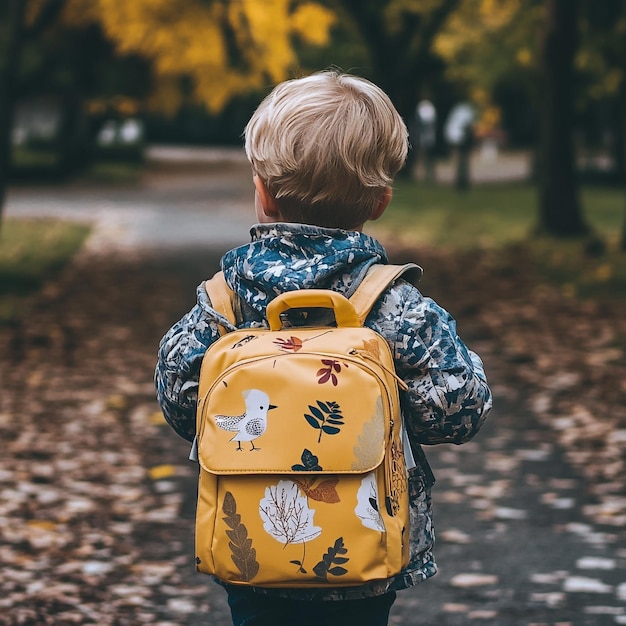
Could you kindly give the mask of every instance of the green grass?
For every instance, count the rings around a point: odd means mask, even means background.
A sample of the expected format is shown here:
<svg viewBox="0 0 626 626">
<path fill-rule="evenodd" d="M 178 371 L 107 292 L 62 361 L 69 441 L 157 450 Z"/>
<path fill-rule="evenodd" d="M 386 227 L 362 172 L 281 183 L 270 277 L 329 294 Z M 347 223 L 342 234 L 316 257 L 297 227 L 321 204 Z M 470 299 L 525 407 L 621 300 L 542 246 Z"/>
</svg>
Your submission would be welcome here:
<svg viewBox="0 0 626 626">
<path fill-rule="evenodd" d="M 40 149 L 21 147 L 23 148 L 14 148 L 12 157 L 13 165 L 16 167 L 35 168 L 39 169 L 44 168 L 52 168 L 56 167 L 58 158 L 53 149 L 49 148 L 45 149 Z"/>
<path fill-rule="evenodd" d="M 138 182 L 145 168 L 139 152 L 119 150 L 118 160 L 105 153 L 99 155 L 83 169 L 75 173 L 71 177 L 88 183 L 103 184 L 130 184 Z M 64 179 L 65 173 L 59 169 L 58 154 L 50 147 L 42 147 L 36 148 L 20 147 L 13 150 L 13 164 L 17 173 L 21 173 L 23 179 L 30 181 L 46 176 L 60 179 Z"/>
<path fill-rule="evenodd" d="M 388 244 L 392 242 L 402 246 L 431 247 L 450 250 L 492 249 L 496 251 L 512 245 L 522 245 L 543 277 L 563 290 L 564 294 L 592 298 L 626 298 L 626 254 L 619 249 L 619 240 L 626 202 L 626 193 L 618 188 L 588 187 L 581 191 L 581 201 L 586 219 L 595 233 L 606 244 L 604 252 L 593 254 L 589 252 L 589 238 L 561 239 L 533 236 L 537 213 L 537 199 L 535 187 L 523 184 L 476 186 L 462 193 L 452 188 L 399 180 L 394 189 L 394 197 L 389 208 L 380 220 L 368 226 L 368 231 Z"/>
<path fill-rule="evenodd" d="M 399 181 L 394 188 L 394 196 L 391 204 L 382 218 L 369 228 L 372 232 L 401 239 L 399 241 L 456 249 L 498 247 L 527 239 L 534 228 L 537 211 L 536 190 L 532 186 L 520 184 L 477 186 L 465 192 L 459 192 L 452 188 L 405 181 Z M 625 191 L 614 188 L 585 188 L 580 197 L 587 218 L 594 229 L 611 243 L 616 243 L 622 222 L 625 202 Z"/>
<path fill-rule="evenodd" d="M 145 168 L 141 163 L 97 161 L 80 174 L 80 179 L 89 183 L 106 184 L 132 184 L 138 182 Z"/>
<path fill-rule="evenodd" d="M 0 234 L 0 324 L 19 317 L 27 305 L 28 297 L 41 288 L 42 284 L 65 266 L 82 245 L 89 231 L 89 227 L 85 225 L 49 219 L 18 219 L 8 218 L 2 222 Z"/>
</svg>

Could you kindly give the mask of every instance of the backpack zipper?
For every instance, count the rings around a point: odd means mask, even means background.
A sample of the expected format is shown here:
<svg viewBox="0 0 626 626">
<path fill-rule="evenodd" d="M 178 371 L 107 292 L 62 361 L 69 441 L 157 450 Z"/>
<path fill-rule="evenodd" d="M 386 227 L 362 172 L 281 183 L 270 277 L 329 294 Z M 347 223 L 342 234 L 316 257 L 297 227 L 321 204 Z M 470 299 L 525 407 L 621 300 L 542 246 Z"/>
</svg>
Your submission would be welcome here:
<svg viewBox="0 0 626 626">
<path fill-rule="evenodd" d="M 395 371 L 391 370 L 382 363 L 376 358 L 368 352 L 364 350 L 359 350 L 353 347 L 347 354 L 360 356 L 360 357 L 374 362 L 383 369 L 389 374 L 393 376 L 396 380 L 400 388 L 404 391 L 408 391 L 409 388 L 405 381 L 398 376 Z"/>
<path fill-rule="evenodd" d="M 393 480 L 393 442 L 399 438 L 395 436 L 395 420 L 390 415 L 389 422 L 389 433 L 386 445 L 384 468 L 385 489 L 384 502 L 387 514 L 391 517 L 396 517 L 397 512 L 394 508 L 393 501 L 398 499 L 394 497 Z M 375 363 L 389 374 L 392 375 L 397 382 L 399 387 L 405 391 L 408 391 L 408 385 L 394 372 L 387 367 L 378 359 L 370 353 L 365 350 L 360 350 L 353 348 L 347 353 L 353 356 L 357 356 L 365 360 Z"/>
</svg>

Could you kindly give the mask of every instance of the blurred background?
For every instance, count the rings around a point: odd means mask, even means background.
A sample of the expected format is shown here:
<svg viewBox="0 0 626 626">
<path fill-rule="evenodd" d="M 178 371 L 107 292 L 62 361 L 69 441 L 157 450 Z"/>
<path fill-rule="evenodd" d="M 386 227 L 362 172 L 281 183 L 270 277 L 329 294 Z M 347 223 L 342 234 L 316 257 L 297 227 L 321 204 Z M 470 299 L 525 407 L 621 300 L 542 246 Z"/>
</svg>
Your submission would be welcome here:
<svg viewBox="0 0 626 626">
<path fill-rule="evenodd" d="M 9 185 L 84 182 L 110 184 L 139 182 L 159 162 L 206 160 L 205 148 L 228 147 L 240 153 L 242 130 L 258 102 L 278 81 L 334 66 L 371 79 L 387 92 L 409 126 L 412 148 L 396 189 L 395 212 L 385 217 L 377 232 L 435 245 L 490 246 L 525 240 L 542 259 L 553 245 L 540 237 L 582 238 L 582 247 L 592 259 L 604 258 L 583 291 L 600 287 L 624 293 L 626 280 L 618 252 L 626 247 L 626 6 L 619 0 L 397 0 L 359 2 L 355 0 L 149 0 L 4 0 L 0 8 L 0 209 Z M 559 266 L 574 266 L 582 274 L 588 258 L 572 258 L 570 252 Z"/>
<path fill-rule="evenodd" d="M 240 145 L 242 129 L 258 101 L 276 82 L 333 65 L 366 77 L 385 88 L 410 128 L 413 147 L 405 175 L 436 182 L 439 164 L 454 156 L 456 164 L 446 179 L 462 189 L 472 182 L 472 153 L 489 166 L 506 152 L 520 153 L 520 162 L 509 166 L 509 175 L 534 181 L 539 188 L 536 227 L 555 236 L 587 233 L 591 225 L 581 204 L 577 181 L 617 186 L 626 180 L 626 8 L 621 0 L 549 0 L 396 0 L 359 2 L 355 0 L 286 1 L 150 0 L 4 0 L 0 8 L 0 195 L 9 182 L 40 179 L 65 180 L 90 172 L 104 174 L 143 163 L 150 145 Z"/>
<path fill-rule="evenodd" d="M 187 446 L 169 431 L 155 402 L 152 378 L 159 337 L 194 303 L 196 285 L 216 270 L 223 251 L 246 240 L 253 217 L 253 189 L 240 135 L 254 108 L 277 82 L 333 66 L 367 78 L 384 88 L 407 123 L 412 144 L 407 164 L 396 181 L 391 208 L 366 230 L 381 239 L 393 261 L 417 261 L 426 268 L 420 289 L 448 309 L 458 321 L 461 336 L 483 357 L 497 406 L 478 438 L 459 450 L 440 445 L 426 451 L 438 477 L 435 495 L 441 573 L 416 594 L 401 594 L 390 623 L 463 626 L 474 621 L 495 626 L 600 626 L 626 623 L 626 3 L 622 0 L 0 0 L 0 566 L 0 624 L 229 624 L 224 598 L 193 574 L 192 556 L 195 470 L 186 462 Z"/>
</svg>

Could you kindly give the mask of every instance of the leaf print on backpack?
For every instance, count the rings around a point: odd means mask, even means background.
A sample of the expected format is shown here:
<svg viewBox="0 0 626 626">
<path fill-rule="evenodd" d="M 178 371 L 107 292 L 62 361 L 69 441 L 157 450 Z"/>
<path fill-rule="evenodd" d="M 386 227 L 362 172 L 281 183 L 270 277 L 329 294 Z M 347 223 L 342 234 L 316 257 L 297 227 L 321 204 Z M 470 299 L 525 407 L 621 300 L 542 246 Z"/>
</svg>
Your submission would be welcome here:
<svg viewBox="0 0 626 626">
<path fill-rule="evenodd" d="M 334 435 L 340 433 L 340 427 L 344 425 L 343 416 L 338 402 L 330 401 L 323 402 L 318 400 L 316 406 L 310 405 L 308 406 L 310 413 L 305 414 L 304 416 L 308 424 L 319 431 L 318 444 L 321 440 L 322 434 Z"/>
<path fill-rule="evenodd" d="M 339 482 L 339 478 L 334 477 L 322 478 L 318 483 L 318 477 L 308 481 L 302 480 L 295 480 L 296 483 L 309 499 L 329 504 L 340 503 L 340 498 L 337 492 L 336 487 Z"/>
<path fill-rule="evenodd" d="M 301 456 L 301 464 L 295 464 L 290 468 L 294 471 L 323 471 L 323 468 L 319 465 L 318 461 L 318 457 L 314 455 L 311 451 L 305 448 Z"/>
<path fill-rule="evenodd" d="M 295 336 L 291 336 L 287 339 L 281 338 L 277 338 L 273 343 L 282 351 L 287 352 L 291 352 L 295 353 L 302 349 L 303 345 L 305 341 L 310 341 L 326 334 L 331 331 L 325 331 L 313 337 L 303 340 Z"/>
<path fill-rule="evenodd" d="M 352 464 L 351 469 L 356 470 L 362 470 L 373 467 L 380 462 L 383 453 L 385 422 L 381 396 L 376 401 L 375 413 L 370 420 L 363 423 L 362 430 L 353 449 L 355 459 Z"/>
<path fill-rule="evenodd" d="M 380 513 L 378 488 L 376 482 L 376 477 L 374 473 L 369 473 L 363 479 L 357 493 L 357 505 L 355 509 L 355 513 L 360 520 L 364 527 L 377 531 L 384 532 L 386 531 L 383 519 Z"/>
<path fill-rule="evenodd" d="M 342 365 L 339 361 L 332 359 L 322 359 L 321 361 L 324 366 L 318 370 L 316 374 L 318 378 L 318 384 L 322 384 L 326 383 L 330 380 L 333 386 L 337 386 L 338 382 L 337 374 L 341 372 Z M 349 366 L 344 362 L 343 367 L 347 368 Z"/>
<path fill-rule="evenodd" d="M 256 551 L 252 546 L 252 541 L 247 535 L 247 529 L 245 525 L 241 523 L 241 516 L 236 511 L 236 501 L 230 490 L 225 493 L 222 509 L 226 516 L 222 519 L 231 530 L 227 530 L 226 534 L 230 540 L 229 545 L 232 561 L 240 572 L 242 581 L 250 581 L 255 577 L 259 570 L 259 564 L 256 560 Z"/>
<path fill-rule="evenodd" d="M 323 555 L 322 560 L 313 567 L 313 571 L 316 575 L 315 580 L 321 582 L 328 582 L 328 575 L 341 576 L 346 574 L 348 570 L 341 566 L 348 562 L 350 558 L 343 556 L 349 551 L 344 547 L 343 537 L 339 537 L 332 546 L 328 548 L 327 552 Z"/>
<path fill-rule="evenodd" d="M 280 480 L 278 484 L 269 486 L 265 489 L 265 497 L 261 499 L 259 506 L 259 512 L 263 522 L 264 530 L 276 540 L 286 545 L 311 541 L 320 535 L 322 531 L 321 527 L 315 526 L 313 518 L 316 511 L 308 506 L 307 497 L 300 494 L 300 490 L 295 482 L 288 480 Z"/>
<path fill-rule="evenodd" d="M 297 337 L 292 336 L 288 338 L 290 339 L 277 338 L 273 343 L 278 346 L 280 350 L 285 351 L 298 352 L 303 346 L 303 341 Z"/>
</svg>

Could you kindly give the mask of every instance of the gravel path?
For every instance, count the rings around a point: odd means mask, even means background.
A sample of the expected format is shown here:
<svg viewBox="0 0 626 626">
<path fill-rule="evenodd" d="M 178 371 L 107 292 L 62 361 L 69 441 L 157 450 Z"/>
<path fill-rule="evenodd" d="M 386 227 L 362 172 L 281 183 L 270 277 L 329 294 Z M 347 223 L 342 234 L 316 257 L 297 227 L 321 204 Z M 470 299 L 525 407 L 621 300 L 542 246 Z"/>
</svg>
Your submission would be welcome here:
<svg viewBox="0 0 626 626">
<path fill-rule="evenodd" d="M 156 150 L 148 154 L 148 168 L 138 184 L 106 186 L 96 186 L 77 183 L 62 186 L 22 187 L 10 189 L 4 211 L 7 216 L 56 217 L 93 223 L 95 229 L 86 247 L 89 252 L 103 251 L 126 254 L 136 251 L 154 251 L 212 247 L 224 250 L 247 240 L 253 212 L 252 206 L 253 188 L 249 165 L 242 151 L 237 149 L 203 150 L 204 158 L 200 161 L 197 152 Z"/>
</svg>

